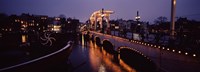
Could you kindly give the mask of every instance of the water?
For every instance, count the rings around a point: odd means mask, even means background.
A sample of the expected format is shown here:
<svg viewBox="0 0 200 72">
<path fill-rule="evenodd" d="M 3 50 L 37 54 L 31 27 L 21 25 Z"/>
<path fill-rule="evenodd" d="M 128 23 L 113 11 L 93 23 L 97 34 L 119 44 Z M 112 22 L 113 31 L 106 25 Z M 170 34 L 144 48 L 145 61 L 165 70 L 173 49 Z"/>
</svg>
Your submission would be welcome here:
<svg viewBox="0 0 200 72">
<path fill-rule="evenodd" d="M 79 42 L 79 44 L 74 46 L 74 47 L 71 54 L 69 60 L 70 58 L 72 69 L 70 70 L 77 72 L 128 72 L 126 71 L 136 72 L 136 70 L 135 70 L 130 67 L 128 69 L 128 65 L 125 65 L 127 64 L 121 62 L 120 64 L 116 63 L 113 57 L 114 57 L 113 55 L 108 53 L 100 47 L 99 47 L 94 43 L 91 41 L 90 40 L 87 44 L 85 43 Z"/>
</svg>

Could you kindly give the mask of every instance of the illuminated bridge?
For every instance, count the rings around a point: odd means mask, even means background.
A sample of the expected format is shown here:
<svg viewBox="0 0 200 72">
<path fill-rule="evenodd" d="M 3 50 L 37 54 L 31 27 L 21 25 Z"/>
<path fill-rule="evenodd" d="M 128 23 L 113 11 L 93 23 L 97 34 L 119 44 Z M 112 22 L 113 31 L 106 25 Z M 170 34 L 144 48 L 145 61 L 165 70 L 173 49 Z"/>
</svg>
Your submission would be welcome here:
<svg viewBox="0 0 200 72">
<path fill-rule="evenodd" d="M 99 32 L 90 31 L 90 36 L 92 36 L 98 41 L 102 44 L 105 42 L 103 41 L 107 41 L 111 42 L 114 47 L 114 50 L 119 52 L 119 54 L 121 50 L 119 49 L 128 49 L 136 52 L 143 56 L 147 59 L 154 62 L 159 69 L 165 72 L 199 72 L 200 70 L 198 67 L 200 67 L 200 60 L 198 55 L 190 53 L 168 48 L 160 46 L 147 43 L 143 42 L 135 41 L 130 41 L 130 40 L 119 37 L 106 34 L 98 33 Z"/>
<path fill-rule="evenodd" d="M 107 10 L 101 9 L 103 10 L 100 10 L 93 12 L 91 16 L 90 17 L 90 21 L 91 23 L 90 28 L 94 29 L 95 30 L 97 29 L 97 25 L 98 23 L 101 30 L 103 27 L 103 20 L 105 20 L 107 27 L 108 29 L 110 25 L 109 21 L 110 19 L 110 14 L 113 14 L 114 12 L 115 11 Z"/>
</svg>

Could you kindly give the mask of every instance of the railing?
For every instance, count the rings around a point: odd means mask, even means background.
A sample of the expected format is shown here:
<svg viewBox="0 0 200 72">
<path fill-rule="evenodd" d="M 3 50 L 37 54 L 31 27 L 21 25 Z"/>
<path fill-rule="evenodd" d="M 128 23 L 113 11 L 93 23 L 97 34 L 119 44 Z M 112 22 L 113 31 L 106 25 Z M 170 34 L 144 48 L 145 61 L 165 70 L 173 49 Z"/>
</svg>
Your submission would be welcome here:
<svg viewBox="0 0 200 72">
<path fill-rule="evenodd" d="M 60 59 L 55 57 L 60 57 L 60 58 L 63 57 L 62 59 L 64 59 L 68 58 L 70 53 L 71 53 L 71 48 L 73 47 L 71 47 L 73 43 L 71 42 L 73 41 L 69 41 L 67 45 L 61 49 L 58 50 L 54 52 L 49 54 L 35 59 L 22 63 L 8 67 L 7 67 L 0 69 L 0 71 L 9 71 L 7 72 L 14 71 L 26 71 L 35 69 L 36 71 L 38 70 L 40 70 L 36 68 L 38 68 L 41 67 L 40 69 L 42 68 L 44 68 L 41 66 L 46 66 L 43 64 L 48 64 L 49 66 L 52 62 L 54 63 L 54 64 L 55 66 L 55 62 L 59 62 L 59 61 L 54 61 L 54 62 L 52 60 L 54 60 L 54 58 L 56 58 L 56 60 Z M 66 55 L 62 56 L 62 54 L 67 54 L 67 57 Z M 50 63 L 45 63 L 45 62 L 49 62 Z M 34 66 L 35 68 L 33 68 Z"/>
</svg>

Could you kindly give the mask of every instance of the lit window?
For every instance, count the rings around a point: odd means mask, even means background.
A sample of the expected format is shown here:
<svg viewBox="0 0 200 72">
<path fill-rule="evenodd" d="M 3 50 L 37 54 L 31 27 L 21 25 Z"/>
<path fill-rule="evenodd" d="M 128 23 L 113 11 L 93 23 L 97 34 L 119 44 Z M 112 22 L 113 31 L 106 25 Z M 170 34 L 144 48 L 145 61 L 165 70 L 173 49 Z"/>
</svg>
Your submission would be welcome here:
<svg viewBox="0 0 200 72">
<path fill-rule="evenodd" d="M 15 22 L 18 22 L 17 18 L 16 20 L 15 18 Z"/>
</svg>

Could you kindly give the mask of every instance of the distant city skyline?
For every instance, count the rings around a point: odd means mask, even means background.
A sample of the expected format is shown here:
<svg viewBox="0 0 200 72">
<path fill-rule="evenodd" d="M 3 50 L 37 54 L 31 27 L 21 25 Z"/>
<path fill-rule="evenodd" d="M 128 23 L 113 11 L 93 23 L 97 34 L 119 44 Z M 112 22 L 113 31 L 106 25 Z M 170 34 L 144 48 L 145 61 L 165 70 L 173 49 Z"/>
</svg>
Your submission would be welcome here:
<svg viewBox="0 0 200 72">
<path fill-rule="evenodd" d="M 125 0 L 121 1 L 117 0 L 58 0 L 60 1 L 52 0 L 1 0 L 0 3 L 0 13 L 5 13 L 9 15 L 11 14 L 15 14 L 19 15 L 22 13 L 26 13 L 40 15 L 47 15 L 51 17 L 58 16 L 62 14 L 66 16 L 67 17 L 77 18 L 78 19 L 82 22 L 84 22 L 89 19 L 90 15 L 95 11 L 99 10 L 103 8 L 106 10 L 111 10 L 115 12 L 115 13 L 110 16 L 111 18 L 109 19 L 121 19 L 121 18 L 125 20 L 134 19 L 134 21 L 138 10 L 141 17 L 141 21 L 148 21 L 152 24 L 156 18 L 160 16 L 164 16 L 168 18 L 168 22 L 170 20 L 171 0 Z M 194 19 L 200 21 L 200 4 L 199 6 L 200 0 L 177 0 L 176 13 L 176 17 L 186 17 L 189 19 Z"/>
</svg>

